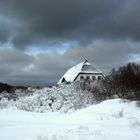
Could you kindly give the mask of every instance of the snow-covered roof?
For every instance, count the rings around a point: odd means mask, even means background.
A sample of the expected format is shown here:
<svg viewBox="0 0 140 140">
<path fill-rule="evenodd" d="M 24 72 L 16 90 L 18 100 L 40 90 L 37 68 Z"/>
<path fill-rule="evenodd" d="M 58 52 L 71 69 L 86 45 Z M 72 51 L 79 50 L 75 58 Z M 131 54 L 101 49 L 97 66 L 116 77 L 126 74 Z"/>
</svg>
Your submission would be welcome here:
<svg viewBox="0 0 140 140">
<path fill-rule="evenodd" d="M 58 82 L 58 84 L 62 83 L 63 78 L 64 79 L 68 82 L 71 82 L 75 80 L 76 76 L 80 73 L 103 73 L 101 71 L 97 69 L 91 64 L 86 60 L 74 66 L 67 71 L 61 78 Z"/>
</svg>

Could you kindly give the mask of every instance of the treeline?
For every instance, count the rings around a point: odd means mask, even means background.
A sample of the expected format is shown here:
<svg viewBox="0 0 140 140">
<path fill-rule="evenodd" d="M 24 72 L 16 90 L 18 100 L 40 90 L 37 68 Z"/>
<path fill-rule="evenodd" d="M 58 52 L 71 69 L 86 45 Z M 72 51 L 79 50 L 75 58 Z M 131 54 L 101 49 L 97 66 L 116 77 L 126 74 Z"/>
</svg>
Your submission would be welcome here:
<svg viewBox="0 0 140 140">
<path fill-rule="evenodd" d="M 15 93 L 16 89 L 27 90 L 27 87 L 23 86 L 13 86 L 6 83 L 1 83 L 0 81 L 0 93 Z"/>
<path fill-rule="evenodd" d="M 136 90 L 140 90 L 140 64 L 133 63 L 129 63 L 125 66 L 123 66 L 118 69 L 119 70 L 112 69 L 112 70 L 109 76 L 108 75 L 108 80 L 109 80 L 115 84 L 115 86 L 119 87 L 123 89 L 127 89 L 132 90 L 130 89 Z"/>
<path fill-rule="evenodd" d="M 140 64 L 132 63 L 128 63 L 127 65 L 123 66 L 116 70 L 114 69 L 113 68 L 111 72 L 107 77 L 107 78 L 103 83 L 103 85 L 107 86 L 107 89 L 113 88 L 112 89 L 114 92 L 111 93 L 118 95 L 119 97 L 128 99 L 133 100 L 140 100 Z"/>
<path fill-rule="evenodd" d="M 128 63 L 128 64 L 117 69 L 112 69 L 109 75 L 107 75 L 105 79 L 101 81 L 96 81 L 93 83 L 88 82 L 90 81 L 84 81 L 84 83 L 81 83 L 81 88 L 82 86 L 83 90 L 90 90 L 93 94 L 94 98 L 98 100 L 103 100 L 111 98 L 120 97 L 118 98 L 123 98 L 131 100 L 140 100 L 140 64 L 132 63 Z"/>
<path fill-rule="evenodd" d="M 5 83 L 1 83 L 0 81 L 0 93 L 5 92 L 14 93 L 16 88 L 16 87 L 9 85 Z"/>
</svg>

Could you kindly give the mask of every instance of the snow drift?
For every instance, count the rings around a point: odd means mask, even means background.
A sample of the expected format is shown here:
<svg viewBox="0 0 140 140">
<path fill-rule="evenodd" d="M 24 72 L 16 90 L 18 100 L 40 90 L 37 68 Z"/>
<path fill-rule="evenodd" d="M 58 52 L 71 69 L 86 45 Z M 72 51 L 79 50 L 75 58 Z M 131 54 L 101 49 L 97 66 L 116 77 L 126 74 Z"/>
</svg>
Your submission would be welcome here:
<svg viewBox="0 0 140 140">
<path fill-rule="evenodd" d="M 99 104 L 93 105 L 83 109 L 77 111 L 70 114 L 48 113 L 40 113 L 21 111 L 14 109 L 14 110 L 9 108 L 0 110 L 0 139 L 3 140 L 113 140 L 139 140 L 140 138 L 140 108 L 136 106 L 136 102 L 132 102 L 124 101 L 120 99 L 113 99 L 104 101 Z"/>
</svg>

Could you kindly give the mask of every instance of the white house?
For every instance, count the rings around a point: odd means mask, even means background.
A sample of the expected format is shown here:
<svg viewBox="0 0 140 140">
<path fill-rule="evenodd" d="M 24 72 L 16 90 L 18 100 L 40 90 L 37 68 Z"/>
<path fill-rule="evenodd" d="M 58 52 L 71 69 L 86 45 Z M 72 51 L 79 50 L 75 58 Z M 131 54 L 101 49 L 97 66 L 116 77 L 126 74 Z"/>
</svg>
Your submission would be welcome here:
<svg viewBox="0 0 140 140">
<path fill-rule="evenodd" d="M 80 63 L 75 66 L 74 66 L 67 71 L 61 78 L 58 82 L 58 84 L 60 84 L 64 82 L 69 82 L 78 81 L 86 79 L 95 80 L 102 80 L 100 79 L 104 78 L 104 76 L 102 72 L 96 68 L 86 60 L 85 61 Z"/>
</svg>

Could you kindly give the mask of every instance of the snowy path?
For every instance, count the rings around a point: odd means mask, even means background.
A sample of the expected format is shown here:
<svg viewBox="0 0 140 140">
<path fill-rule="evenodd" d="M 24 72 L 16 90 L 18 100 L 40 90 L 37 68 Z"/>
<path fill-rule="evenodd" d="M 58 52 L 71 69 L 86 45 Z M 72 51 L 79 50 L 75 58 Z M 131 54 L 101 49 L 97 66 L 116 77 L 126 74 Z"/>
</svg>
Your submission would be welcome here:
<svg viewBox="0 0 140 140">
<path fill-rule="evenodd" d="M 16 110 L 10 109 L 0 109 L 0 140 L 72 140 L 111 140 L 140 140 L 140 108 L 136 107 L 134 102 L 131 103 L 123 102 L 119 99 L 114 100 L 108 100 L 101 103 L 78 111 L 71 114 L 65 114 L 53 113 L 49 114 L 45 113 L 36 113 Z"/>
</svg>

